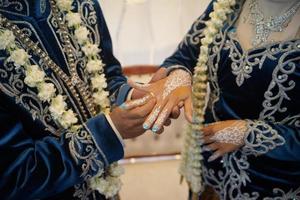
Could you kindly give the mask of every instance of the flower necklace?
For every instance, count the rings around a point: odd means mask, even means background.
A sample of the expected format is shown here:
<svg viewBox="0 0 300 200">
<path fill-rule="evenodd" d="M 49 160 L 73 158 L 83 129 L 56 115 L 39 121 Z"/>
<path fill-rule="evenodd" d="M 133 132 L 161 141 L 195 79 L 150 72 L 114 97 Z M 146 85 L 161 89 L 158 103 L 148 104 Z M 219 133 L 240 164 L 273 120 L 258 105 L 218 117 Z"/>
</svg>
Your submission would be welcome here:
<svg viewBox="0 0 300 200">
<path fill-rule="evenodd" d="M 24 82 L 28 87 L 36 88 L 38 92 L 37 96 L 42 102 L 50 104 L 49 108 L 52 118 L 60 124 L 63 128 L 68 129 L 75 134 L 81 126 L 78 124 L 78 118 L 73 110 L 67 108 L 67 104 L 63 95 L 57 93 L 57 91 L 53 83 L 46 82 L 46 73 L 37 65 L 32 65 L 30 61 L 31 56 L 22 48 L 17 47 L 16 42 L 16 37 L 20 31 L 17 26 L 11 24 L 7 19 L 0 15 L 0 25 L 5 24 L 12 29 L 0 30 L 0 50 L 6 50 L 10 56 L 8 57 L 7 61 L 14 63 L 16 68 L 23 67 L 25 70 L 25 77 Z M 107 86 L 106 80 L 103 69 L 104 65 L 98 53 L 101 51 L 96 44 L 94 44 L 90 41 L 89 36 L 91 33 L 88 29 L 82 22 L 80 14 L 72 11 L 73 0 L 51 0 L 50 2 L 54 12 L 58 8 L 61 13 L 66 13 L 67 26 L 69 31 L 73 31 L 79 45 L 84 53 L 87 60 L 86 69 L 91 78 L 91 84 L 93 91 L 92 95 L 94 103 L 98 106 L 101 111 L 107 111 L 109 107 L 108 92 L 105 90 Z M 121 188 L 121 182 L 119 177 L 124 171 L 116 164 L 110 165 L 110 167 L 106 175 L 102 172 L 97 175 L 90 180 L 90 184 L 91 188 L 97 190 L 108 198 L 115 196 Z M 38 52 L 43 52 L 33 42 L 26 38 L 25 41 L 26 45 L 31 47 Z M 80 83 L 79 79 L 76 75 L 72 77 L 71 83 L 67 82 L 67 85 L 72 89 L 75 85 Z M 55 65 L 44 52 L 40 56 L 51 66 Z M 67 76 L 57 67 L 53 69 L 53 70 L 67 80 Z M 67 56 L 71 64 L 74 62 L 74 58 L 72 58 L 72 54 L 67 52 Z M 96 114 L 94 110 L 92 114 Z M 90 105 L 93 105 L 87 100 Z M 63 32 L 67 32 L 65 29 Z"/>
<path fill-rule="evenodd" d="M 206 105 L 206 99 L 208 83 L 208 72 L 209 46 L 213 43 L 213 39 L 223 26 L 224 22 L 227 20 L 227 16 L 234 11 L 230 8 L 236 4 L 236 0 L 217 0 L 213 5 L 214 11 L 209 14 L 210 20 L 205 23 L 206 27 L 203 32 L 204 36 L 201 40 L 200 53 L 197 64 L 194 71 L 193 84 L 193 97 L 194 119 L 194 124 L 188 128 L 183 152 L 182 153 L 182 162 L 180 168 L 180 174 L 185 177 L 193 194 L 193 199 L 198 199 L 198 195 L 202 190 L 203 183 L 202 182 L 202 157 L 201 152 L 202 140 L 201 142 L 202 135 L 202 131 L 204 120 L 205 109 Z"/>
</svg>

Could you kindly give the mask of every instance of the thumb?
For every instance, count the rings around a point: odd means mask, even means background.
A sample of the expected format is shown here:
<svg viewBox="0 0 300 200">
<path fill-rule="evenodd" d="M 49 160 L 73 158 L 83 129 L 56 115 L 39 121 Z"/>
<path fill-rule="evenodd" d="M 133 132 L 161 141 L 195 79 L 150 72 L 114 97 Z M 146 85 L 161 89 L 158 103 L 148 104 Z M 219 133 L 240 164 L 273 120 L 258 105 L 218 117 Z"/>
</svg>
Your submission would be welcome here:
<svg viewBox="0 0 300 200">
<path fill-rule="evenodd" d="M 186 99 L 184 103 L 184 107 L 185 115 L 186 120 L 191 123 L 193 122 L 193 111 L 192 98 L 190 97 Z"/>
</svg>

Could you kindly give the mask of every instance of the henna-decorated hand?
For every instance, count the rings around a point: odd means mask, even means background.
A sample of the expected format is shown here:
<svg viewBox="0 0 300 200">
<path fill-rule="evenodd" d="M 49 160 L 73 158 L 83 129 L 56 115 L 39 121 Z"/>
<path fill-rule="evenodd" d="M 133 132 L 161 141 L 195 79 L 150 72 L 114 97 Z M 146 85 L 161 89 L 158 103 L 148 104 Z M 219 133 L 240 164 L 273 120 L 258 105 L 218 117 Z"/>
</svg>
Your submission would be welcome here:
<svg viewBox="0 0 300 200">
<path fill-rule="evenodd" d="M 180 106 L 185 108 L 185 115 L 188 121 L 192 122 L 192 98 L 191 77 L 189 73 L 181 69 L 179 69 L 172 72 L 169 76 L 151 84 L 142 85 L 130 82 L 131 86 L 136 89 L 144 91 L 154 95 L 157 99 L 157 103 L 150 115 L 148 117 L 144 124 L 144 129 L 150 129 L 156 133 L 162 129 L 164 123 L 169 117 L 174 107 Z M 131 104 L 125 103 L 121 106 L 128 109 L 131 109 Z M 139 99 L 134 101 L 140 101 Z"/>
<path fill-rule="evenodd" d="M 167 68 L 161 67 L 155 73 L 148 84 L 154 83 L 167 77 L 168 73 L 167 70 L 168 72 Z M 170 117 L 165 123 L 166 124 L 163 124 L 167 126 L 171 124 L 171 119 L 176 119 L 179 117 L 181 113 L 180 108 L 179 106 L 175 106 L 172 111 Z M 139 99 L 145 96 L 145 91 L 142 91 L 137 89 L 133 89 L 133 92 L 131 98 L 132 100 Z"/>
<path fill-rule="evenodd" d="M 204 142 L 205 146 L 203 148 L 204 151 L 214 151 L 213 155 L 207 160 L 210 162 L 222 156 L 227 153 L 232 152 L 239 149 L 240 148 L 244 145 L 244 138 L 247 131 L 247 122 L 243 120 L 229 120 L 225 121 L 222 121 L 214 123 L 208 125 L 203 128 Z"/>
</svg>

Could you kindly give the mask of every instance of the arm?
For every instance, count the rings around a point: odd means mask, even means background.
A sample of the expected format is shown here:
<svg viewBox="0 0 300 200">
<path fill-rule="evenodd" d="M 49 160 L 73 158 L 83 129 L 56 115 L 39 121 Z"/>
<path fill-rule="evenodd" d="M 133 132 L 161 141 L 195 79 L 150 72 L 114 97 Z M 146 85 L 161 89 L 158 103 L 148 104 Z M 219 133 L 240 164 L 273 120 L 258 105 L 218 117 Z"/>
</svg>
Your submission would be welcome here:
<svg viewBox="0 0 300 200">
<path fill-rule="evenodd" d="M 2 198 L 7 199 L 21 199 L 25 193 L 29 199 L 47 197 L 63 191 L 68 188 L 83 181 L 100 172 L 109 164 L 123 157 L 123 151 L 122 146 L 103 115 L 101 115 L 94 119 L 87 122 L 79 132 L 75 134 L 64 131 L 60 131 L 60 137 L 58 138 L 47 136 L 45 131 L 40 129 L 36 122 L 31 128 L 29 123 L 22 117 L 10 107 L 6 110 L 3 106 L 8 107 L 8 102 L 3 100 L 6 98 L 1 94 L 0 105 L 0 161 L 1 165 L 0 170 L 0 189 Z M 32 137 L 38 134 L 38 139 Z"/>
<path fill-rule="evenodd" d="M 172 68 L 183 67 L 190 71 L 192 74 L 197 61 L 200 51 L 201 39 L 203 38 L 203 34 L 202 34 L 206 26 L 205 23 L 209 18 L 210 11 L 211 13 L 213 9 L 213 0 L 208 6 L 205 12 L 195 21 L 190 29 L 182 41 L 178 46 L 176 51 L 168 58 L 165 60 L 161 66 L 168 68 Z"/>
<path fill-rule="evenodd" d="M 205 146 L 203 150 L 210 151 L 215 151 L 215 152 L 209 161 L 212 161 L 225 154 L 240 149 L 246 155 L 250 155 L 259 156 L 264 155 L 275 159 L 289 161 L 293 161 L 300 160 L 299 156 L 300 152 L 300 131 L 296 121 L 294 124 L 280 124 L 262 121 L 260 120 L 228 120 L 214 123 L 204 128 L 203 131 L 205 136 L 204 141 Z"/>
</svg>

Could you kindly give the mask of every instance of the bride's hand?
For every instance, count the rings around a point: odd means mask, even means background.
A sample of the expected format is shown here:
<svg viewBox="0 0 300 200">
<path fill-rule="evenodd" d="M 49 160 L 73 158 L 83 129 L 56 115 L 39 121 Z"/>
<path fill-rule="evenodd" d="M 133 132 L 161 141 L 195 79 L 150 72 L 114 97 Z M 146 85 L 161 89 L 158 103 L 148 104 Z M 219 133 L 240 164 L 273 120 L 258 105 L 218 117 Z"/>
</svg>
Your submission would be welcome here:
<svg viewBox="0 0 300 200">
<path fill-rule="evenodd" d="M 192 98 L 191 77 L 189 73 L 181 69 L 179 69 L 172 72 L 169 76 L 151 84 L 142 85 L 131 82 L 129 84 L 134 88 L 145 91 L 151 94 L 157 98 L 157 103 L 153 110 L 146 120 L 144 124 L 144 129 L 149 129 L 151 128 L 153 132 L 158 132 L 163 126 L 164 122 L 168 119 L 171 112 L 173 108 L 179 105 L 180 107 L 184 106 L 185 111 L 185 115 L 188 121 L 192 122 Z M 130 102 L 132 103 L 125 103 L 121 106 L 128 109 L 132 106 L 142 102 L 144 98 L 136 100 Z"/>
<path fill-rule="evenodd" d="M 203 138 L 205 147 L 204 145 L 203 150 L 206 151 L 212 151 L 213 155 L 208 159 L 209 162 L 214 160 L 222 156 L 227 153 L 235 151 L 242 147 L 244 144 L 244 138 L 247 132 L 247 122 L 243 120 L 228 120 L 226 121 L 222 121 L 210 124 L 203 128 L 203 132 L 204 138 Z"/>
</svg>

